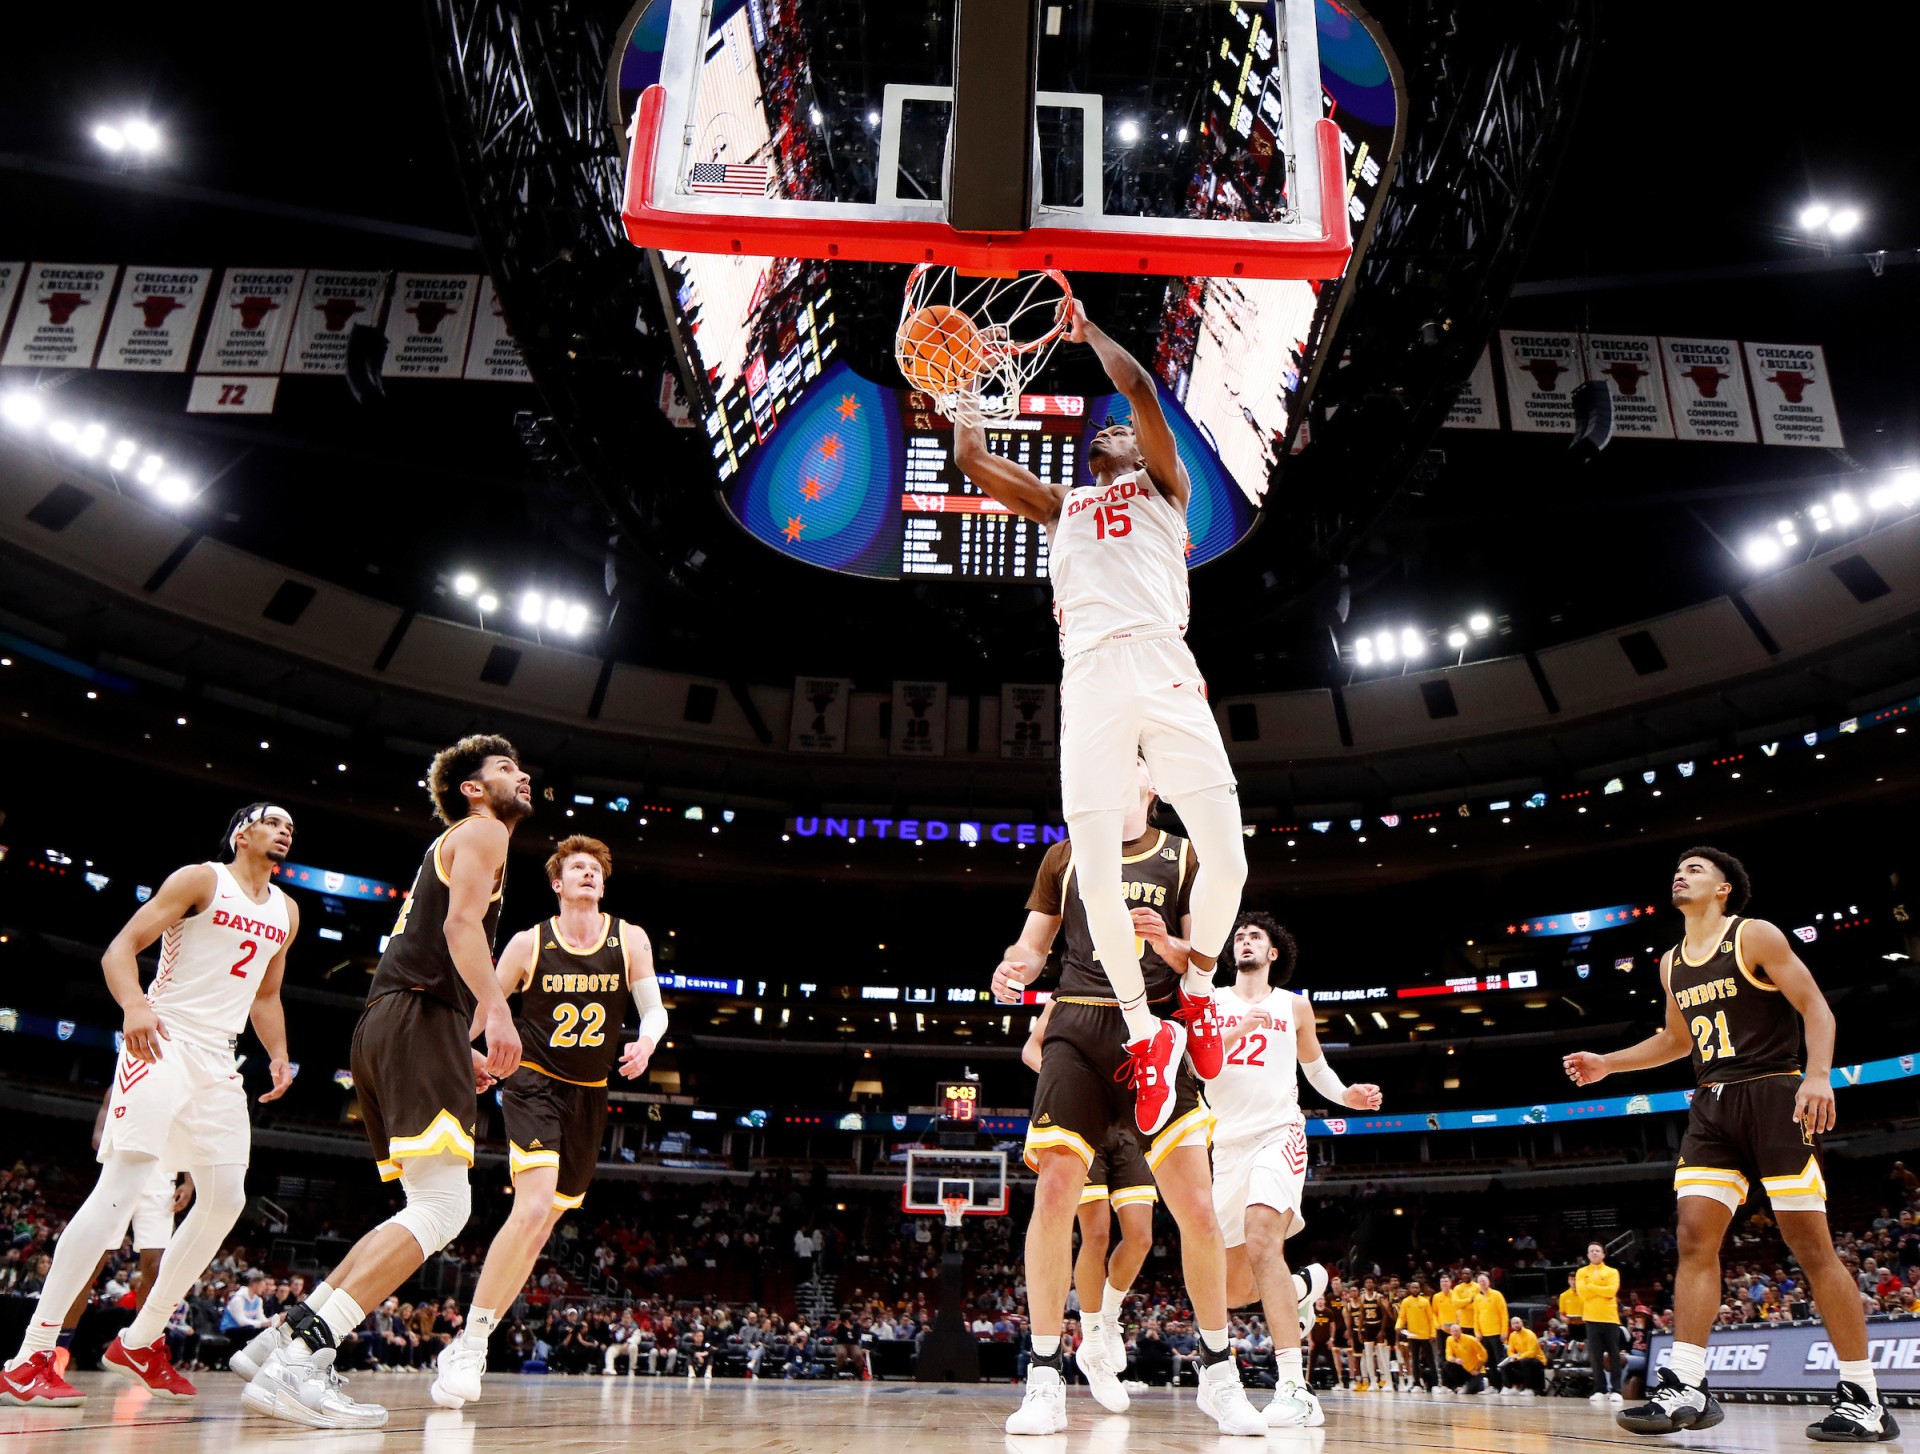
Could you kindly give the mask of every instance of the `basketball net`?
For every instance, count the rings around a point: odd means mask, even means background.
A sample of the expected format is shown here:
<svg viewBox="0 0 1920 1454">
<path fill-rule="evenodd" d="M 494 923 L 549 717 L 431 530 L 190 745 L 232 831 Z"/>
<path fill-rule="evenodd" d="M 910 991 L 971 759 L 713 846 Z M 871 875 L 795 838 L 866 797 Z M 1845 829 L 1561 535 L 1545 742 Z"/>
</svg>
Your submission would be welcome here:
<svg viewBox="0 0 1920 1454">
<path fill-rule="evenodd" d="M 895 359 L 910 386 L 933 397 L 934 409 L 957 424 L 970 425 L 1017 416 L 1023 391 L 1070 328 L 1071 286 L 1060 271 L 1035 272 L 1009 277 L 962 274 L 952 266 L 922 263 L 910 273 L 895 341 Z"/>
<path fill-rule="evenodd" d="M 944 1210 L 945 1225 L 952 1230 L 961 1226 L 968 1199 L 963 1195 L 949 1195 L 941 1198 Z"/>
</svg>

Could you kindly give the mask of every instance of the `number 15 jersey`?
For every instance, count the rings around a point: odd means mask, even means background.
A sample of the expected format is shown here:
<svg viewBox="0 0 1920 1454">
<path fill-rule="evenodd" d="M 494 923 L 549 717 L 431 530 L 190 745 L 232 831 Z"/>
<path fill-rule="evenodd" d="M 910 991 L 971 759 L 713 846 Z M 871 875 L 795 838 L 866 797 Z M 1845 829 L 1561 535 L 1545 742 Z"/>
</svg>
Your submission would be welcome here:
<svg viewBox="0 0 1920 1454">
<path fill-rule="evenodd" d="M 1079 486 L 1067 492 L 1058 518 L 1049 531 L 1049 559 L 1061 653 L 1064 659 L 1110 641 L 1137 637 L 1184 635 L 1188 620 L 1187 526 L 1184 511 L 1161 493 L 1145 470 L 1115 477 L 1108 485 Z"/>
<path fill-rule="evenodd" d="M 605 1085 L 621 1050 L 620 1033 L 627 1005 L 631 1003 L 625 943 L 627 925 L 604 913 L 596 941 L 576 947 L 562 937 L 558 918 L 549 918 L 535 929 L 534 951 L 522 981 L 522 1000 L 517 1025 L 521 1038 L 525 1067 L 564 1081 L 589 1086 Z"/>
<path fill-rule="evenodd" d="M 1206 1085 L 1205 1096 L 1216 1118 L 1215 1145 L 1264 1141 L 1304 1121 L 1298 1097 L 1297 1031 L 1301 1016 L 1312 1013 L 1303 997 L 1278 988 L 1256 1004 L 1244 1000 L 1231 989 L 1219 988 L 1214 991 L 1215 1006 L 1224 1033 L 1240 1023 L 1253 1008 L 1263 1009 L 1273 1018 L 1273 1026 L 1251 1029 L 1229 1052 L 1221 1073 Z"/>
</svg>

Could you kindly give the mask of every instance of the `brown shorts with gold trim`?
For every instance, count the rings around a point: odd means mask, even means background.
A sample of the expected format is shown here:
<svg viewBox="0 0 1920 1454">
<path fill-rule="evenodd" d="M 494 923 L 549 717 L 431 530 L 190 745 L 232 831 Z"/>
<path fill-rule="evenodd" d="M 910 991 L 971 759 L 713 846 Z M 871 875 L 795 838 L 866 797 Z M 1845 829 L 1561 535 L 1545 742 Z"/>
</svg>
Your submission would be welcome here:
<svg viewBox="0 0 1920 1454">
<path fill-rule="evenodd" d="M 422 991 L 386 993 L 365 1008 L 351 1039 L 350 1066 L 361 1117 L 383 1180 L 397 1179 L 404 1160 L 450 1153 L 473 1165 L 477 1102 L 467 1014 Z"/>
<path fill-rule="evenodd" d="M 501 1102 L 509 1142 L 510 1170 L 515 1179 L 528 1168 L 554 1166 L 559 1175 L 552 1204 L 563 1211 L 580 1206 L 595 1173 L 607 1117 L 609 1096 L 606 1085 L 582 1085 L 554 1077 L 523 1063 L 503 1084 Z"/>
<path fill-rule="evenodd" d="M 1153 1204 L 1158 1198 L 1153 1176 L 1139 1145 L 1136 1130 L 1130 1126 L 1118 1126 L 1111 1129 L 1089 1166 L 1080 1199 L 1081 1206 L 1106 1200 L 1114 1208 L 1135 1204 Z"/>
<path fill-rule="evenodd" d="M 1793 1107 L 1803 1078 L 1797 1074 L 1779 1074 L 1697 1088 L 1694 1095 L 1675 1173 L 1676 1194 L 1708 1196 L 1735 1210 L 1750 1197 L 1752 1179 L 1759 1181 L 1774 1209 L 1824 1211 L 1826 1199 L 1821 1138 L 1793 1120 Z"/>
<path fill-rule="evenodd" d="M 1189 1065 L 1181 1064 L 1175 1083 L 1175 1104 L 1170 1118 L 1159 1133 L 1148 1138 L 1137 1131 L 1133 1090 L 1116 1078 L 1125 1062 L 1125 1022 L 1116 1002 L 1057 997 L 1042 1048 L 1042 1064 L 1023 1156 L 1028 1167 L 1037 1167 L 1040 1152 L 1051 1147 L 1067 1147 L 1089 1167 L 1113 1130 L 1130 1139 L 1151 1173 L 1178 1146 L 1210 1144 L 1214 1121 Z"/>
</svg>

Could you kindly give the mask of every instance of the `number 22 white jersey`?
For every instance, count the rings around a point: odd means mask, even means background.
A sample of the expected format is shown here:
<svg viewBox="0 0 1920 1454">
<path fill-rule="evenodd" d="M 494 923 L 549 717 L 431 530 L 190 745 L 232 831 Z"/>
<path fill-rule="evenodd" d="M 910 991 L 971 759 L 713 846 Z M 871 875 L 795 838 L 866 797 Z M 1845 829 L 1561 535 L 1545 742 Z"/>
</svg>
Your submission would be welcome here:
<svg viewBox="0 0 1920 1454">
<path fill-rule="evenodd" d="M 1080 486 L 1067 492 L 1059 517 L 1049 531 L 1049 562 L 1062 657 L 1070 657 L 1111 640 L 1131 637 L 1184 635 L 1189 617 L 1189 588 L 1186 555 L 1188 534 L 1184 511 L 1161 493 L 1144 470 L 1116 477 L 1108 486 Z"/>
<path fill-rule="evenodd" d="M 229 1045 L 245 1026 L 262 975 L 289 937 L 290 919 L 286 897 L 278 886 L 269 884 L 267 902 L 258 905 L 248 897 L 225 864 L 209 863 L 216 876 L 215 892 L 206 908 L 164 930 L 159 969 L 146 998 L 170 1036 L 183 1037 L 211 1049 Z"/>
<path fill-rule="evenodd" d="M 1297 1032 L 1301 1016 L 1313 1013 L 1303 998 L 1284 989 L 1275 989 L 1257 1005 L 1273 1017 L 1273 1027 L 1250 1030 L 1228 1054 L 1221 1073 L 1205 1086 L 1205 1097 L 1216 1118 L 1215 1145 L 1265 1140 L 1292 1125 L 1304 1123 L 1298 1096 Z M 1224 1034 L 1238 1024 L 1253 1006 L 1230 989 L 1216 988 L 1213 996 Z"/>
</svg>

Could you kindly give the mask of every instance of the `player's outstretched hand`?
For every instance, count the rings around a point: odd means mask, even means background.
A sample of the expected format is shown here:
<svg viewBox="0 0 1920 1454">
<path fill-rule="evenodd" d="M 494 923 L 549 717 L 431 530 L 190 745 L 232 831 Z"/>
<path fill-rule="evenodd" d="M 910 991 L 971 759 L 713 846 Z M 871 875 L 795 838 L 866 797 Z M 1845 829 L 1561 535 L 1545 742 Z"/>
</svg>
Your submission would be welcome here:
<svg viewBox="0 0 1920 1454">
<path fill-rule="evenodd" d="M 258 1098 L 261 1103 L 271 1102 L 283 1096 L 294 1082 L 294 1069 L 288 1061 L 275 1059 L 270 1062 L 270 1073 L 272 1080 L 272 1089 Z"/>
<path fill-rule="evenodd" d="M 1382 1103 L 1382 1093 L 1377 1085 L 1369 1083 L 1358 1083 L 1347 1087 L 1345 1103 L 1348 1108 L 1367 1111 L 1378 1110 Z"/>
<path fill-rule="evenodd" d="M 1068 323 L 1067 340 L 1074 343 L 1085 343 L 1085 330 L 1088 320 L 1084 305 L 1076 298 L 1063 298 L 1056 306 L 1055 324 Z"/>
<path fill-rule="evenodd" d="M 1573 1052 L 1563 1058 L 1564 1069 L 1572 1082 L 1580 1086 L 1591 1085 L 1603 1079 L 1610 1073 L 1603 1056 L 1589 1052 Z"/>
<path fill-rule="evenodd" d="M 646 1036 L 639 1036 L 624 1048 L 619 1063 L 619 1072 L 624 1079 L 637 1079 L 644 1074 L 655 1047 L 653 1040 Z"/>
<path fill-rule="evenodd" d="M 1802 1081 L 1794 1101 L 1793 1119 L 1804 1130 L 1817 1135 L 1830 1131 L 1835 1123 L 1835 1102 L 1830 1076 L 1807 1075 Z"/>
<path fill-rule="evenodd" d="M 137 1059 L 151 1064 L 163 1058 L 159 1042 L 170 1039 L 170 1035 L 150 1006 L 144 1002 L 139 1002 L 125 1010 L 123 1018 L 123 1042 L 127 1051 Z"/>
</svg>

